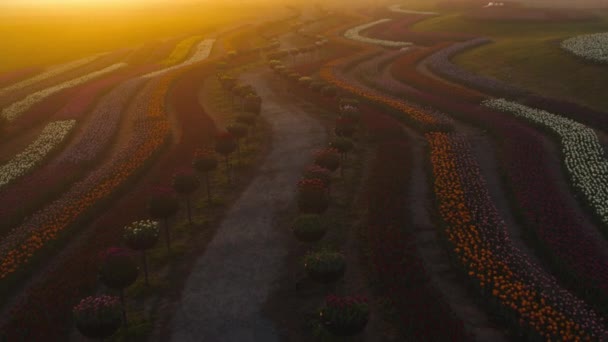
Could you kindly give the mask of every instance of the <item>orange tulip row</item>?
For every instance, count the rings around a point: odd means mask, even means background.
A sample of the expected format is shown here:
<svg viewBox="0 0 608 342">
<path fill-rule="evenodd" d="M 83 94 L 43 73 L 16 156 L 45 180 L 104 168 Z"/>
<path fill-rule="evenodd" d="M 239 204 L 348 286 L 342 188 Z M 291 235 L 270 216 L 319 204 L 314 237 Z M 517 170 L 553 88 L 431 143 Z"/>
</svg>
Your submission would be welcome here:
<svg viewBox="0 0 608 342">
<path fill-rule="evenodd" d="M 531 262 L 511 244 L 505 225 L 491 201 L 477 165 L 471 154 L 469 145 L 463 139 L 444 133 L 427 133 L 427 138 L 430 148 L 430 156 L 434 181 L 434 190 L 437 200 L 440 214 L 445 224 L 444 236 L 452 248 L 450 253 L 475 285 L 488 300 L 490 304 L 519 330 L 545 339 L 576 340 L 606 340 L 608 333 L 596 314 L 583 303 L 558 285 L 552 278 Z"/>
<path fill-rule="evenodd" d="M 135 106 L 133 115 L 138 116 L 134 123 L 133 134 L 128 144 L 113 156 L 111 161 L 93 172 L 83 180 L 77 183 L 61 197 L 33 215 L 29 220 L 16 229 L 3 240 L 0 246 L 0 281 L 15 272 L 29 262 L 33 256 L 50 242 L 55 240 L 80 217 L 91 210 L 100 201 L 106 199 L 112 194 L 141 168 L 157 151 L 166 140 L 170 131 L 170 126 L 165 113 L 165 95 L 172 81 L 178 73 L 172 73 L 151 82 L 139 96 L 139 106 Z"/>
<path fill-rule="evenodd" d="M 356 55 L 340 58 L 326 64 L 321 69 L 320 74 L 323 79 L 339 88 L 355 94 L 371 102 L 385 106 L 402 113 L 404 118 L 411 122 L 414 126 L 426 132 L 431 131 L 449 131 L 452 125 L 444 119 L 438 117 L 429 111 L 414 107 L 396 98 L 389 96 L 370 88 L 354 84 L 354 82 L 346 80 L 345 77 L 341 76 L 339 70 L 346 65 L 352 65 L 352 60 L 359 60 L 364 56 L 369 55 L 369 51 L 367 50 Z"/>
</svg>

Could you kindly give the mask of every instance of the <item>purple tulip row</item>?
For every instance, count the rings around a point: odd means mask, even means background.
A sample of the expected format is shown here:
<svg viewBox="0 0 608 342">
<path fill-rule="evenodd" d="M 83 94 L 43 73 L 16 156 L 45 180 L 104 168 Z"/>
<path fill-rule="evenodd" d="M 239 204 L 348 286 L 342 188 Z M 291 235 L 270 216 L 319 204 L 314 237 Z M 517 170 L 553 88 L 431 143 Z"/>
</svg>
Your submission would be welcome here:
<svg viewBox="0 0 608 342">
<path fill-rule="evenodd" d="M 518 87 L 493 78 L 481 75 L 475 74 L 453 63 L 450 59 L 455 55 L 464 51 L 492 42 L 485 38 L 477 38 L 464 42 L 455 44 L 434 54 L 425 60 L 430 70 L 447 79 L 488 93 L 497 96 L 513 99 L 517 98 L 519 102 L 528 106 L 541 109 L 559 114 L 593 127 L 608 131 L 608 114 L 571 102 L 537 95 Z"/>
</svg>

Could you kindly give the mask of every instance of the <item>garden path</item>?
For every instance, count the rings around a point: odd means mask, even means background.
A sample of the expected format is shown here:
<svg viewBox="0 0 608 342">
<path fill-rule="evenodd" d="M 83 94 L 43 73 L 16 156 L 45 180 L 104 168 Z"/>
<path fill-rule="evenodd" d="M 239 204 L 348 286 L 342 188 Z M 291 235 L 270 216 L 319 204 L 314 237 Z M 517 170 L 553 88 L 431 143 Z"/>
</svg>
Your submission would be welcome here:
<svg viewBox="0 0 608 342">
<path fill-rule="evenodd" d="M 259 169 L 258 174 L 228 212 L 217 233 L 197 262 L 186 284 L 172 323 L 172 341 L 236 341 L 240 342 L 255 341 L 279 341 L 278 333 L 272 322 L 264 313 L 262 308 L 278 279 L 283 261 L 287 253 L 285 240 L 291 235 L 274 227 L 274 216 L 294 201 L 296 184 L 301 172 L 309 161 L 311 152 L 315 148 L 323 145 L 325 138 L 325 129 L 301 108 L 290 103 L 273 93 L 267 82 L 266 71 L 255 71 L 245 75 L 243 79 L 254 86 L 263 99 L 262 115 L 271 125 L 273 140 L 271 150 Z"/>
</svg>

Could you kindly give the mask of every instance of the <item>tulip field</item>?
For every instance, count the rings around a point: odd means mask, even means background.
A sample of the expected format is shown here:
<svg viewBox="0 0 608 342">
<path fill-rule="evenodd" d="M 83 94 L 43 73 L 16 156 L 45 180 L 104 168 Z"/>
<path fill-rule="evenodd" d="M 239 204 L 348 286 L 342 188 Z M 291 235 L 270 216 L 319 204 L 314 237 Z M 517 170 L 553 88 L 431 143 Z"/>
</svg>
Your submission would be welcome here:
<svg viewBox="0 0 608 342">
<path fill-rule="evenodd" d="M 112 340 L 177 340 L 187 332 L 171 330 L 223 322 L 235 334 L 254 325 L 270 340 L 342 341 L 345 336 L 358 336 L 363 341 L 608 341 L 608 103 L 604 99 L 608 76 L 608 10 L 589 12 L 492 5 L 470 0 L 455 3 L 437 2 L 289 5 L 260 17 L 240 17 L 224 27 L 212 25 L 113 48 L 45 63 L 0 70 L 0 341 L 83 341 L 83 337 Z M 217 286 L 201 286 L 207 304 L 217 300 L 216 308 L 196 307 L 204 324 L 180 311 L 179 301 L 196 300 L 196 291 L 182 297 L 194 277 L 224 273 Z M 272 221 L 265 230 L 228 236 L 228 247 L 215 240 L 236 215 L 252 227 Z M 274 194 L 249 188 L 284 172 L 291 183 L 280 185 L 290 202 L 270 200 Z M 256 293 L 246 310 L 233 310 L 225 293 L 211 293 L 225 288 L 236 298 Z M 250 284 L 230 284 L 232 268 L 254 270 Z M 261 218 L 252 207 L 262 203 L 272 206 Z M 285 131 L 296 148 L 283 150 Z M 272 265 L 263 265 L 269 258 L 265 251 L 277 258 Z M 264 243 L 250 243 L 257 233 Z M 248 265 L 232 265 L 240 260 L 250 260 Z M 303 134 L 293 122 L 307 126 Z M 231 261 L 224 265 L 213 253 Z"/>
</svg>

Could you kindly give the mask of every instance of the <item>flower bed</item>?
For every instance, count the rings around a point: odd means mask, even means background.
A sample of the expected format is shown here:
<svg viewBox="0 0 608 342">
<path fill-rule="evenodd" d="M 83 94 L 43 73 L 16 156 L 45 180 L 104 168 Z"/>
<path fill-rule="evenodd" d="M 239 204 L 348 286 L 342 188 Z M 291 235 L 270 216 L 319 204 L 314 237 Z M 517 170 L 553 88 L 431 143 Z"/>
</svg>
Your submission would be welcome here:
<svg viewBox="0 0 608 342">
<path fill-rule="evenodd" d="M 573 37 L 562 41 L 560 46 L 565 50 L 588 61 L 600 63 L 608 63 L 608 49 L 605 47 L 608 46 L 608 33 L 596 33 L 594 34 L 589 34 Z"/>
<path fill-rule="evenodd" d="M 160 76 L 165 74 L 185 67 L 193 65 L 202 61 L 208 58 L 215 42 L 215 39 L 205 39 L 198 44 L 196 50 L 192 56 L 187 60 L 182 63 L 160 70 L 141 76 L 145 78 L 150 78 Z"/>
<path fill-rule="evenodd" d="M 439 15 L 439 13 L 430 11 L 421 11 L 402 9 L 400 4 L 396 4 L 388 7 L 388 9 L 392 12 L 406 14 L 427 15 Z"/>
<path fill-rule="evenodd" d="M 0 87 L 7 87 L 11 85 L 32 77 L 32 76 L 40 73 L 43 69 L 36 67 L 31 67 L 10 71 L 4 72 L 0 74 Z M 1 89 L 5 88 L 0 88 Z"/>
<path fill-rule="evenodd" d="M 124 63 L 118 63 L 108 67 L 71 80 L 39 91 L 31 94 L 19 101 L 12 104 L 6 108 L 3 109 L 1 114 L 9 120 L 13 120 L 29 109 L 30 107 L 48 97 L 65 89 L 71 88 L 89 81 L 98 77 L 115 71 L 128 65 Z"/>
<path fill-rule="evenodd" d="M 366 238 L 369 248 L 374 274 L 378 276 L 386 299 L 397 309 L 397 318 L 403 327 L 408 327 L 407 336 L 416 341 L 463 341 L 471 339 L 459 318 L 453 313 L 445 300 L 431 282 L 425 266 L 416 249 L 415 238 L 407 228 L 408 224 L 405 213 L 408 206 L 408 197 L 403 193 L 411 179 L 410 173 L 412 165 L 410 142 L 401 140 L 378 145 L 375 158 L 371 164 L 367 187 L 368 219 L 369 223 Z M 386 116 L 378 112 L 376 117 Z M 399 125 L 396 121 L 388 124 Z"/>
<path fill-rule="evenodd" d="M 532 94 L 524 89 L 511 85 L 499 80 L 472 73 L 456 65 L 449 60 L 456 54 L 477 46 L 490 42 L 484 38 L 481 38 L 470 41 L 456 44 L 434 54 L 426 60 L 427 66 L 435 73 L 450 80 L 488 93 L 494 95 L 511 99 L 517 99 L 521 102 L 530 106 L 552 111 L 559 112 L 563 115 L 586 124 L 592 127 L 596 127 L 608 131 L 608 114 L 598 111 L 570 102 Z"/>
<path fill-rule="evenodd" d="M 444 235 L 455 263 L 470 280 L 487 302 L 512 328 L 530 338 L 551 338 L 572 339 L 576 337 L 596 339 L 605 339 L 608 335 L 600 318 L 581 301 L 560 286 L 550 275 L 543 271 L 510 243 L 507 229 L 491 200 L 476 162 L 472 156 L 468 144 L 464 139 L 441 133 L 428 133 L 427 138 L 430 148 L 435 195 L 439 208 L 439 213 L 445 224 Z"/>
<path fill-rule="evenodd" d="M 392 109 L 399 113 L 401 118 L 405 119 L 417 128 L 423 131 L 438 130 L 450 130 L 450 123 L 445 118 L 412 106 L 396 98 L 386 95 L 381 92 L 359 85 L 354 84 L 352 81 L 348 80 L 338 71 L 342 65 L 349 62 L 349 58 L 341 58 L 328 63 L 321 69 L 321 77 L 328 82 L 344 90 L 357 95 L 370 102 L 382 105 Z"/>
<path fill-rule="evenodd" d="M 6 163 L 0 166 L 0 189 L 17 178 L 22 176 L 30 171 L 46 158 L 48 154 L 64 142 L 65 139 L 75 126 L 76 120 L 70 120 L 68 121 L 58 121 L 48 124 L 42 131 L 35 141 L 30 144 L 25 150 L 18 154 Z"/>
<path fill-rule="evenodd" d="M 353 40 L 364 43 L 372 44 L 389 47 L 405 47 L 413 45 L 411 42 L 391 41 L 366 37 L 360 35 L 360 32 L 367 29 L 379 24 L 390 21 L 392 19 L 380 19 L 380 20 L 357 26 L 348 30 L 344 34 L 345 38 Z"/>
<path fill-rule="evenodd" d="M 487 107 L 517 116 L 548 130 L 558 138 L 562 148 L 563 162 L 572 184 L 576 189 L 582 193 L 586 201 L 591 207 L 604 225 L 608 224 L 608 162 L 605 157 L 605 153 L 596 134 L 592 129 L 572 120 L 541 110 L 536 109 L 502 99 L 484 101 L 483 105 Z"/>
<path fill-rule="evenodd" d="M 102 55 L 95 55 L 87 57 L 74 61 L 52 67 L 45 71 L 32 77 L 11 85 L 7 87 L 0 89 L 0 96 L 4 96 L 6 94 L 10 92 L 30 86 L 44 80 L 55 77 L 61 74 L 66 72 L 80 67 L 92 62 Z"/>
<path fill-rule="evenodd" d="M 179 42 L 175 47 L 169 56 L 160 63 L 165 66 L 169 66 L 177 64 L 182 61 L 186 59 L 192 48 L 196 42 L 203 38 L 200 36 L 194 36 L 185 39 Z"/>
<path fill-rule="evenodd" d="M 92 292 L 98 284 L 96 271 L 98 266 L 98 253 L 109 246 L 120 243 L 124 226 L 146 215 L 145 200 L 149 197 L 148 188 L 150 182 L 169 182 L 176 167 L 187 166 L 192 162 L 191 158 L 197 148 L 205 144 L 210 144 L 215 131 L 214 123 L 199 104 L 197 86 L 201 80 L 212 74 L 213 70 L 207 63 L 190 68 L 171 88 L 167 98 L 182 126 L 182 137 L 170 150 L 160 156 L 155 167 L 147 173 L 145 179 L 123 196 L 110 202 L 111 206 L 87 228 L 87 232 L 79 242 L 71 244 L 55 261 L 52 268 L 30 285 L 22 296 L 12 307 L 8 318 L 2 322 L 2 332 L 10 340 L 28 339 L 33 340 L 65 340 L 71 331 L 69 325 L 71 317 L 65 314 L 82 296 Z M 147 112 L 155 106 L 139 108 L 138 112 Z M 142 105 L 147 103 L 146 98 L 139 101 Z M 162 108 L 163 101 L 156 103 Z"/>
</svg>

